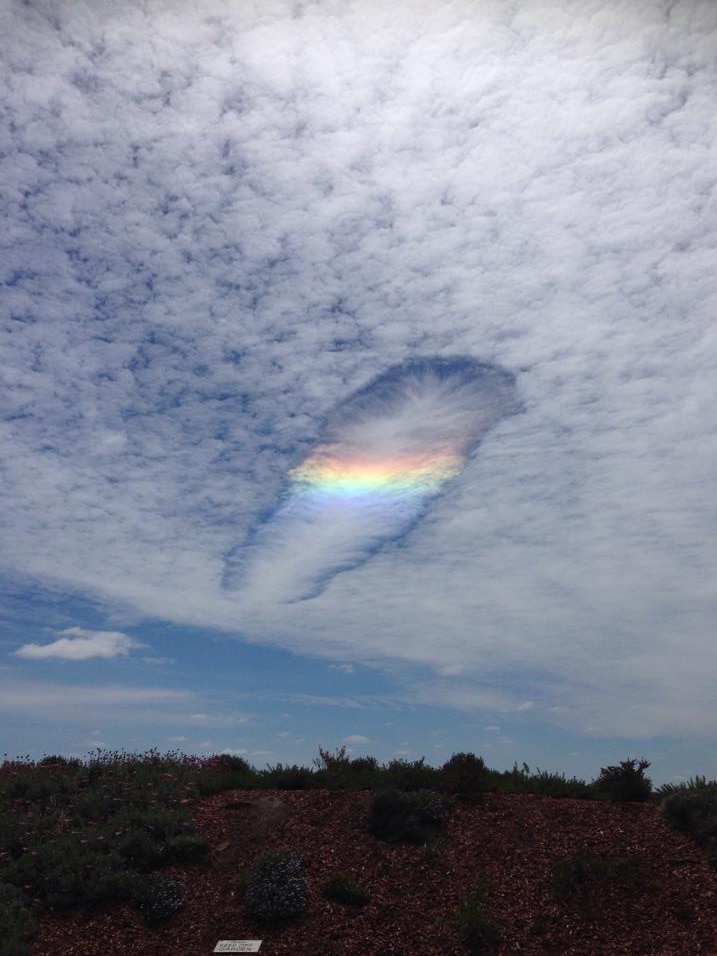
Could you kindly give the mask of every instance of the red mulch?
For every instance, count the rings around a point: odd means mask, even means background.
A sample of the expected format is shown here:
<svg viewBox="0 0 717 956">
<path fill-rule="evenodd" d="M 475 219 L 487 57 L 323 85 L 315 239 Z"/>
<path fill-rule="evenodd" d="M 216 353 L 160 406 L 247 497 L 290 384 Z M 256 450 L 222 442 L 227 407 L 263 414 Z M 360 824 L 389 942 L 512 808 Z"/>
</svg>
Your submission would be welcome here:
<svg viewBox="0 0 717 956">
<path fill-rule="evenodd" d="M 432 857 L 419 847 L 386 845 L 366 833 L 364 823 L 371 794 L 318 791 L 233 791 L 204 798 L 193 807 L 194 821 L 211 842 L 210 864 L 170 868 L 183 882 L 187 905 L 160 929 L 148 929 L 131 906 L 116 905 L 96 911 L 44 916 L 30 952 L 36 956 L 207 956 L 220 939 L 263 939 L 260 956 L 465 956 L 467 951 L 456 926 L 447 919 L 483 875 L 488 878 L 484 896 L 501 928 L 500 956 L 717 956 L 717 873 L 709 868 L 700 850 L 688 838 L 672 832 L 654 804 L 615 804 L 524 795 L 490 795 L 479 806 L 455 803 L 443 842 Z M 308 911 L 302 920 L 279 929 L 256 929 L 235 892 L 238 871 L 268 849 L 298 849 L 306 858 L 311 891 Z M 645 888 L 619 890 L 608 884 L 602 890 L 561 900 L 551 885 L 552 864 L 583 847 L 605 854 L 634 854 L 642 859 L 650 880 Z M 370 903 L 354 908 L 325 900 L 319 887 L 337 871 L 353 873 L 371 892 Z"/>
</svg>

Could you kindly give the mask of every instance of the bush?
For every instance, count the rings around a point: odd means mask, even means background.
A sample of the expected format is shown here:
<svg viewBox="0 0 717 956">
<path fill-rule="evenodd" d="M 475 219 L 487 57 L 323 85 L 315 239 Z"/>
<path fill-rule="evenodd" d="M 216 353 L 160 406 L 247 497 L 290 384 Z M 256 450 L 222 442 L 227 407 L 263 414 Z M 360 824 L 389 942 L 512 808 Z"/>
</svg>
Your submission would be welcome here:
<svg viewBox="0 0 717 956">
<path fill-rule="evenodd" d="M 439 787 L 442 779 L 442 774 L 439 769 L 426 765 L 423 757 L 418 760 L 410 762 L 402 759 L 395 759 L 388 764 L 383 772 L 384 779 L 388 787 L 406 791 L 429 789 L 435 789 Z"/>
<path fill-rule="evenodd" d="M 308 899 L 308 885 L 305 873 L 305 863 L 301 854 L 290 852 L 273 852 L 264 855 L 256 862 L 242 885 L 243 897 L 253 918 L 260 923 L 274 923 L 287 921 L 296 918 L 305 912 Z"/>
<path fill-rule="evenodd" d="M 594 781 L 592 785 L 598 795 L 614 802 L 643 802 L 649 799 L 652 789 L 651 779 L 644 777 L 644 772 L 651 764 L 646 760 L 627 759 L 616 766 L 601 768 L 600 776 Z"/>
<path fill-rule="evenodd" d="M 373 797 L 369 805 L 368 828 L 372 834 L 388 843 L 408 842 L 417 845 L 427 844 L 436 837 L 438 831 L 445 826 L 449 813 L 449 806 L 443 798 L 432 792 L 412 795 L 391 789 L 380 792 Z"/>
<path fill-rule="evenodd" d="M 310 769 L 296 765 L 284 766 L 280 763 L 273 767 L 268 767 L 263 779 L 268 786 L 283 790 L 302 790 L 311 788 L 314 784 L 314 774 Z"/>
<path fill-rule="evenodd" d="M 707 784 L 702 777 L 698 779 L 690 788 L 675 789 L 663 799 L 661 806 L 664 819 L 673 829 L 688 835 L 701 847 L 706 850 L 708 861 L 712 867 L 717 867 L 717 783 Z"/>
<path fill-rule="evenodd" d="M 370 893 L 358 883 L 352 875 L 338 874 L 322 886 L 322 893 L 327 898 L 343 904 L 354 905 L 362 905 L 368 902 L 370 898 Z"/>
<path fill-rule="evenodd" d="M 317 781 L 322 783 L 330 789 L 342 789 L 346 786 L 350 760 L 348 756 L 346 747 L 342 746 L 336 750 L 334 754 L 320 747 L 319 751 L 320 757 L 314 759 Z"/>
<path fill-rule="evenodd" d="M 457 793 L 463 801 L 479 801 L 488 787 L 489 773 L 482 758 L 471 753 L 460 752 L 453 755 L 443 766 L 441 770 L 447 789 Z"/>
<path fill-rule="evenodd" d="M 0 882 L 0 925 L 3 931 L 0 941 L 0 956 L 26 956 L 29 952 L 29 942 L 36 931 L 36 923 L 27 907 L 27 902 L 19 889 L 4 883 Z"/>
<path fill-rule="evenodd" d="M 594 799 L 596 795 L 591 785 L 576 777 L 566 778 L 564 774 L 541 771 L 539 767 L 533 774 L 526 762 L 519 770 L 516 762 L 512 769 L 501 772 L 488 771 L 488 779 L 490 786 L 502 793 L 527 793 L 558 798 L 565 797 L 583 799 Z"/>
<path fill-rule="evenodd" d="M 134 904 L 142 915 L 146 924 L 152 926 L 163 922 L 168 919 L 184 905 L 184 900 L 182 886 L 175 878 L 159 874 L 154 874 L 142 881 L 134 899 Z"/>
<path fill-rule="evenodd" d="M 168 862 L 189 863 L 200 862 L 206 859 L 209 853 L 209 844 L 206 838 L 197 834 L 180 834 L 168 840 L 166 847 L 166 857 Z"/>
<path fill-rule="evenodd" d="M 639 888 L 646 883 L 647 877 L 640 859 L 636 857 L 599 854 L 583 846 L 569 858 L 557 861 L 553 867 L 553 888 L 562 896 L 574 896 L 584 892 L 592 893 L 600 887 L 615 886 L 624 891 Z"/>
<path fill-rule="evenodd" d="M 494 951 L 499 941 L 499 932 L 493 916 L 487 907 L 480 892 L 474 890 L 459 907 L 455 916 L 455 920 L 460 928 L 464 941 L 470 952 L 477 954 L 486 954 Z"/>
</svg>

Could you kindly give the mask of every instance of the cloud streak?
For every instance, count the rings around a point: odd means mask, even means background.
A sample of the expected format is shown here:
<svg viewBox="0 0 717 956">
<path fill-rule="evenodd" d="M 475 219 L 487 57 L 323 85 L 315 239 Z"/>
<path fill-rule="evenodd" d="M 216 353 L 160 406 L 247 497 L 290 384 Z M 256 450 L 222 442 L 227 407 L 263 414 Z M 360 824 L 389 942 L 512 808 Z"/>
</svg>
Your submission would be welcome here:
<svg viewBox="0 0 717 956">
<path fill-rule="evenodd" d="M 53 642 L 43 645 L 32 643 L 26 644 L 14 652 L 17 657 L 29 660 L 47 660 L 52 659 L 70 661 L 81 661 L 93 659 L 109 659 L 128 656 L 131 650 L 146 646 L 125 634 L 118 632 L 99 631 L 93 632 L 76 627 L 63 630 L 60 637 Z"/>
</svg>

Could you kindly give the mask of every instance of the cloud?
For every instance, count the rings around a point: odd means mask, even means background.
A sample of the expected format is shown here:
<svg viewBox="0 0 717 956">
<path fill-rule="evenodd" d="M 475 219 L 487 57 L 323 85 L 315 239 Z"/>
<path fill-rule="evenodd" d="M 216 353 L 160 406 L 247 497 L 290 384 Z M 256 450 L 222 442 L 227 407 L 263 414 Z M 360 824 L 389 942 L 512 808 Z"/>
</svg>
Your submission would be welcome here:
<svg viewBox="0 0 717 956">
<path fill-rule="evenodd" d="M 90 631 L 74 626 L 61 632 L 62 636 L 50 644 L 42 645 L 32 643 L 24 645 L 14 652 L 15 656 L 25 659 L 35 660 L 54 659 L 70 661 L 82 661 L 96 658 L 109 659 L 128 656 L 130 650 L 147 646 L 120 632 L 100 631 Z"/>
<path fill-rule="evenodd" d="M 261 525 L 250 544 L 231 553 L 224 585 L 282 602 L 291 602 L 319 596 L 338 573 L 358 568 L 389 543 L 403 539 L 428 510 L 430 504 L 461 471 L 485 434 L 503 417 L 519 410 L 513 377 L 503 369 L 467 358 L 422 358 L 389 369 L 342 403 L 330 414 L 319 444 L 292 470 L 284 503 Z"/>
<path fill-rule="evenodd" d="M 343 742 L 350 745 L 361 745 L 368 744 L 372 743 L 371 739 L 365 736 L 361 735 L 351 735 L 343 738 Z"/>
<path fill-rule="evenodd" d="M 587 0 L 576 10 L 550 2 L 380 2 L 227 4 L 98 3 L 5 6 L 0 63 L 6 121 L 0 341 L 3 520 L 0 567 L 11 585 L 65 590 L 152 617 L 384 670 L 408 699 L 463 709 L 509 712 L 531 700 L 537 715 L 585 733 L 713 735 L 715 575 L 713 386 L 717 361 L 714 191 L 717 7 L 701 0 L 629 5 Z M 410 382 L 413 363 L 427 356 L 441 363 L 457 356 L 514 374 L 524 412 L 503 417 L 450 482 L 404 525 L 388 510 L 328 525 L 325 508 L 301 519 L 299 485 L 314 465 L 396 423 L 389 398 L 373 409 L 365 433 L 354 404 L 384 380 Z M 453 391 L 428 411 L 429 445 L 442 432 L 434 412 L 463 409 Z M 236 548 L 246 576 L 236 589 L 223 587 L 228 555 Z M 54 643 L 80 650 L 80 634 Z"/>
</svg>

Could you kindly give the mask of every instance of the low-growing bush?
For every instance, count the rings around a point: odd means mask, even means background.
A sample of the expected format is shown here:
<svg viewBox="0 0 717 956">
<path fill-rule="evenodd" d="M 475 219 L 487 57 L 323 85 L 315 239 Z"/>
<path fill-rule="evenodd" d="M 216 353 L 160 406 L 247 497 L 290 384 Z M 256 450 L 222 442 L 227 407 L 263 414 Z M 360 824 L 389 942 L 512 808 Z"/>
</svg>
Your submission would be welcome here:
<svg viewBox="0 0 717 956">
<path fill-rule="evenodd" d="M 445 799 L 438 794 L 431 792 L 411 794 L 391 789 L 380 792 L 373 797 L 369 805 L 368 822 L 369 832 L 388 843 L 408 842 L 417 845 L 423 845 L 432 841 L 446 824 L 450 810 L 449 805 Z"/>
<path fill-rule="evenodd" d="M 305 872 L 305 861 L 300 854 L 292 852 L 272 852 L 264 855 L 256 862 L 247 876 L 242 880 L 240 889 L 244 900 L 253 919 L 259 923 L 279 923 L 297 918 L 305 912 L 308 901 L 308 884 Z"/>
<path fill-rule="evenodd" d="M 488 788 L 489 780 L 489 773 L 482 758 L 471 753 L 455 753 L 441 768 L 446 788 L 455 793 L 463 800 L 473 802 L 480 800 Z"/>
<path fill-rule="evenodd" d="M 29 949 L 29 943 L 36 930 L 36 922 L 27 906 L 27 901 L 20 889 L 0 881 L 0 926 L 2 930 L 0 937 L 0 956 L 27 956 Z"/>
<path fill-rule="evenodd" d="M 409 761 L 402 759 L 394 759 L 386 766 L 382 773 L 385 787 L 406 791 L 414 791 L 426 789 L 436 789 L 440 787 L 442 779 L 442 775 L 440 770 L 425 764 L 425 758 L 421 757 L 419 760 Z"/>
<path fill-rule="evenodd" d="M 152 874 L 141 882 L 133 900 L 134 904 L 142 915 L 146 924 L 152 926 L 166 921 L 184 905 L 184 898 L 182 886 L 178 880 L 172 877 L 160 874 Z"/>
<path fill-rule="evenodd" d="M 494 917 L 484 900 L 482 892 L 476 890 L 467 897 L 459 907 L 455 915 L 455 921 L 458 925 L 467 948 L 472 954 L 488 954 L 494 952 L 499 942 L 500 936 L 498 927 Z"/>
<path fill-rule="evenodd" d="M 634 759 L 627 759 L 618 765 L 601 768 L 600 776 L 591 785 L 599 797 L 615 802 L 643 802 L 649 799 L 652 791 L 652 784 L 650 779 L 644 776 L 644 772 L 650 765 L 649 761 L 642 759 L 638 761 Z"/>
<path fill-rule="evenodd" d="M 646 886 L 647 876 L 642 862 L 638 857 L 600 854 L 584 846 L 578 850 L 569 858 L 557 861 L 553 866 L 553 888 L 560 895 L 568 897 L 587 892 L 591 893 L 601 887 L 614 886 L 625 892 Z"/>
<path fill-rule="evenodd" d="M 198 863 L 207 859 L 209 852 L 209 843 L 207 839 L 199 834 L 188 833 L 178 835 L 169 839 L 166 845 L 166 854 L 167 862 L 175 863 Z"/>
<path fill-rule="evenodd" d="M 310 769 L 295 764 L 284 766 L 280 763 L 273 767 L 268 767 L 263 776 L 263 783 L 269 787 L 284 790 L 300 790 L 309 789 L 315 785 L 314 774 Z"/>
<path fill-rule="evenodd" d="M 322 893 L 327 898 L 343 904 L 354 905 L 362 905 L 368 903 L 371 894 L 351 875 L 345 874 L 338 874 L 322 886 Z"/>
<path fill-rule="evenodd" d="M 670 790 L 661 803 L 662 814 L 667 823 L 675 830 L 689 835 L 697 844 L 705 850 L 709 864 L 717 868 L 717 782 L 708 783 L 702 778 L 698 778 L 688 787 Z"/>
<path fill-rule="evenodd" d="M 520 770 L 516 762 L 512 769 L 501 772 L 488 771 L 488 782 L 490 788 L 502 793 L 527 793 L 558 798 L 594 799 L 595 794 L 590 784 L 575 777 L 567 778 L 562 774 L 543 771 L 538 768 L 532 774 L 526 762 Z"/>
</svg>

